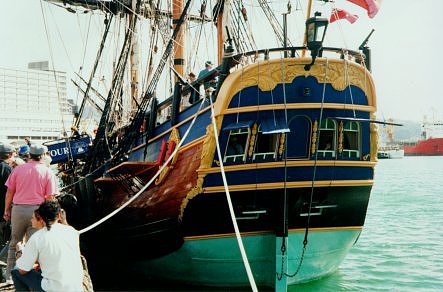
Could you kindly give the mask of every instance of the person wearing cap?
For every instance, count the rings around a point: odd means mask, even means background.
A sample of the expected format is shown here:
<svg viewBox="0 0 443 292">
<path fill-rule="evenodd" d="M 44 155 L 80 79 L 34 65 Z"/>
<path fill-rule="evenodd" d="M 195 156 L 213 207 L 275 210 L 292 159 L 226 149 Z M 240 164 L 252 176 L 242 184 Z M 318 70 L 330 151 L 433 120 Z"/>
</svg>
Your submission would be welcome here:
<svg viewBox="0 0 443 292">
<path fill-rule="evenodd" d="M 188 107 L 193 104 L 200 99 L 200 94 L 199 89 L 201 85 L 193 82 L 197 79 L 195 74 L 192 72 L 190 72 L 187 79 L 188 83 L 192 85 L 192 86 L 189 93 L 183 97 L 183 105 L 182 103 L 183 109 Z"/>
<path fill-rule="evenodd" d="M 215 76 L 213 79 L 207 80 L 203 83 L 204 88 L 206 95 L 207 96 L 211 94 L 215 89 L 213 88 L 215 87 L 217 82 L 217 78 Z M 198 77 L 199 79 L 205 76 L 213 69 L 213 65 L 211 61 L 206 61 L 205 64 L 205 69 L 201 70 L 199 73 Z"/>
<path fill-rule="evenodd" d="M 198 78 L 200 78 L 204 76 L 210 72 L 212 70 L 213 66 L 212 62 L 209 60 L 205 62 L 205 69 L 201 70 L 199 73 Z"/>
<path fill-rule="evenodd" d="M 46 151 L 44 146 L 32 144 L 29 151 L 31 160 L 27 163 L 17 166 L 6 181 L 7 191 L 5 200 L 4 213 L 3 218 L 7 221 L 11 220 L 11 225 L 12 231 L 9 246 L 7 264 L 5 278 L 11 280 L 11 271 L 15 264 L 15 260 L 16 244 L 25 238 L 29 238 L 36 230 L 31 225 L 31 220 L 33 212 L 46 200 L 52 200 L 58 192 L 58 187 L 57 180 L 54 174 L 42 161 Z"/>
<path fill-rule="evenodd" d="M 18 154 L 21 159 L 26 162 L 28 162 L 30 159 L 30 152 L 29 154 L 30 147 L 26 144 L 19 146 Z"/>
<path fill-rule="evenodd" d="M 29 146 L 25 144 L 17 148 L 17 149 L 14 153 L 12 158 L 10 159 L 9 164 L 10 165 L 12 169 L 14 169 L 19 165 L 21 165 L 25 163 L 29 160 Z"/>
<path fill-rule="evenodd" d="M 14 149 L 11 145 L 1 143 L 0 146 L 0 206 L 0 210 L 4 210 L 5 196 L 6 198 L 7 188 L 5 184 L 12 171 L 12 169 L 8 162 L 12 157 Z M 4 221 L 3 216 L 0 220 L 0 246 L 3 246 L 9 239 L 9 232 L 5 232 L 5 228 L 7 225 L 6 219 Z"/>
</svg>

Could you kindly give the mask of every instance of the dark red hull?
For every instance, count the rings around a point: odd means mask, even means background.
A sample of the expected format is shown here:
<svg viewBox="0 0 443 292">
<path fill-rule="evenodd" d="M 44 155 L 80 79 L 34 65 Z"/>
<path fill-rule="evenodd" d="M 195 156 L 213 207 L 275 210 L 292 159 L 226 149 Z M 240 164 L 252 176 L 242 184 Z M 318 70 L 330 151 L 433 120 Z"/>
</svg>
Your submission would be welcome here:
<svg viewBox="0 0 443 292">
<path fill-rule="evenodd" d="M 429 139 L 417 142 L 418 143 L 414 146 L 404 146 L 404 155 L 407 156 L 443 156 L 443 138 L 429 138 Z"/>
</svg>

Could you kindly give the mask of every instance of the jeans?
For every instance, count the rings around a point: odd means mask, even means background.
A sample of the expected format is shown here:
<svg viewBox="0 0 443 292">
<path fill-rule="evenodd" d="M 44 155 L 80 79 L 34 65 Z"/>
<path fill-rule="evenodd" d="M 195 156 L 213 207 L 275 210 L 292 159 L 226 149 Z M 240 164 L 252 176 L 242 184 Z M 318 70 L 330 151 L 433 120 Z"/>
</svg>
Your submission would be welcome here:
<svg viewBox="0 0 443 292">
<path fill-rule="evenodd" d="M 33 269 L 27 273 L 23 275 L 21 274 L 20 273 L 18 269 L 12 269 L 11 274 L 14 284 L 16 291 L 44 291 L 41 286 L 42 279 L 41 272 L 38 272 Z"/>
</svg>

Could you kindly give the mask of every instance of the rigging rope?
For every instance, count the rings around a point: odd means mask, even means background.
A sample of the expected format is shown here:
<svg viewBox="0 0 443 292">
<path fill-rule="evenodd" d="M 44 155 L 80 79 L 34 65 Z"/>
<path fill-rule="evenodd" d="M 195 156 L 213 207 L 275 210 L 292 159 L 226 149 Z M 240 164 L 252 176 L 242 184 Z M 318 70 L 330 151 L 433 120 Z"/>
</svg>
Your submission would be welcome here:
<svg viewBox="0 0 443 292">
<path fill-rule="evenodd" d="M 353 117 L 356 118 L 356 113 L 354 105 L 353 95 L 352 93 L 352 89 L 349 78 L 349 67 L 347 55 L 347 51 L 344 59 L 345 83 L 349 90 L 351 100 L 351 104 L 353 105 L 352 111 L 353 109 Z"/>
<path fill-rule="evenodd" d="M 202 107 L 204 103 L 205 99 L 202 99 L 198 110 L 182 138 L 170 156 L 161 167 L 157 172 L 138 192 L 121 206 L 120 207 L 101 219 L 87 227 L 79 231 L 80 234 L 84 233 L 96 227 L 102 223 L 106 221 L 118 213 L 126 207 L 141 195 L 155 180 L 161 173 L 165 167 L 167 167 L 172 160 L 177 154 L 181 146 L 185 141 L 197 118 L 201 112 Z"/>
<path fill-rule="evenodd" d="M 285 254 L 287 250 L 285 242 L 285 237 L 289 239 L 288 232 L 288 220 L 287 195 L 287 149 L 288 147 L 287 140 L 288 135 L 283 133 L 281 134 L 286 136 L 285 137 L 284 163 L 284 173 L 283 208 L 283 230 L 286 236 L 282 236 L 282 246 L 281 244 L 282 262 L 281 273 L 279 276 L 277 272 L 277 279 L 280 280 L 284 277 L 282 276 L 288 274 L 284 272 L 284 264 Z M 287 104 L 285 82 L 285 74 L 283 58 L 281 58 L 281 63 L 283 91 L 284 104 L 285 120 L 286 124 L 288 124 L 287 111 Z"/>
<path fill-rule="evenodd" d="M 116 96 L 121 94 L 122 83 L 121 81 L 123 77 L 129 55 L 129 50 L 133 32 L 134 32 L 133 27 L 135 26 L 137 18 L 132 18 L 129 26 L 126 31 L 125 37 L 118 62 L 114 73 L 111 88 L 109 91 L 107 99 L 99 125 L 92 150 L 88 156 L 88 160 L 85 166 L 86 172 L 93 168 L 98 164 L 103 163 L 99 160 L 107 160 L 106 156 L 111 157 L 113 156 L 110 147 L 109 149 L 108 134 L 110 121 L 112 117 L 111 114 L 111 110 L 115 104 Z M 103 147 L 107 147 L 108 153 L 103 153 Z"/>
<path fill-rule="evenodd" d="M 223 162 L 221 158 L 222 157 L 219 143 L 218 138 L 217 125 L 216 125 L 214 109 L 213 108 L 212 96 L 209 96 L 211 111 L 211 117 L 217 149 L 217 153 L 219 158 L 220 164 L 220 168 L 227 200 L 231 217 L 235 232 L 238 244 L 242 257 L 250 284 L 253 291 L 258 291 L 252 272 L 250 267 L 244 247 L 239 229 L 237 223 L 230 195 L 226 177 Z"/>
<path fill-rule="evenodd" d="M 95 75 L 98 65 L 100 59 L 102 54 L 111 24 L 113 16 L 111 13 L 110 19 L 106 18 L 105 22 L 106 26 L 100 45 L 90 76 L 89 80 L 87 83 L 87 87 L 85 91 L 84 90 L 84 95 L 79 111 L 77 119 L 74 125 L 78 128 L 80 123 L 81 117 L 83 113 L 86 102 L 90 97 L 89 96 L 89 89 L 90 91 L 92 85 L 92 81 Z"/>
<path fill-rule="evenodd" d="M 140 102 L 140 106 L 137 111 L 132 122 L 128 128 L 128 131 L 132 133 L 137 133 L 143 121 L 145 113 L 150 103 L 150 101 L 154 95 L 160 78 L 164 68 L 167 64 L 167 60 L 173 48 L 173 45 L 186 16 L 191 2 L 191 0 L 188 0 L 185 6 L 175 27 L 172 35 L 163 53 L 161 60 L 143 97 Z M 115 152 L 115 156 L 122 157 L 128 151 L 135 141 L 138 135 L 128 135 L 123 137 L 123 140 L 119 147 Z M 135 16 L 134 19 L 138 19 Z"/>
<path fill-rule="evenodd" d="M 311 211 L 314 193 L 316 176 L 317 165 L 318 159 L 318 153 L 320 133 L 321 122 L 323 118 L 324 103 L 325 97 L 326 88 L 326 84 L 328 69 L 328 63 L 329 59 L 326 57 L 325 70 L 325 75 L 324 79 L 322 95 L 320 112 L 319 121 L 319 126 L 318 130 L 319 134 L 316 143 L 315 150 L 316 148 L 313 170 L 313 175 L 311 183 L 311 187 L 310 198 L 308 209 L 307 221 L 305 229 L 302 252 L 299 263 L 296 270 L 293 274 L 285 274 L 285 276 L 290 277 L 295 277 L 299 272 L 304 259 L 304 256 L 306 251 L 306 247 L 308 243 L 308 238 L 309 228 L 311 216 Z"/>
<path fill-rule="evenodd" d="M 64 119 L 64 115 L 65 109 L 64 111 L 63 103 L 61 99 L 59 83 L 60 81 L 58 80 L 55 68 L 55 64 L 53 52 L 50 39 L 45 15 L 42 2 L 40 2 L 41 12 L 42 12 L 45 30 L 46 35 L 49 49 L 50 56 L 52 63 L 52 71 L 54 78 L 55 83 L 57 92 L 58 106 L 62 124 L 63 131 L 64 133 L 66 132 L 66 128 Z M 69 150 L 68 153 L 68 158 L 69 156 L 72 160 L 72 154 Z M 69 144 L 69 137 L 67 141 Z"/>
<path fill-rule="evenodd" d="M 283 33 L 283 29 L 280 23 L 277 19 L 274 13 L 267 3 L 269 1 L 263 0 L 258 0 L 259 4 L 272 27 L 274 31 L 276 36 L 281 44 L 283 44 L 284 38 Z M 287 43 L 288 41 L 288 46 L 292 46 L 292 44 L 288 38 Z"/>
</svg>

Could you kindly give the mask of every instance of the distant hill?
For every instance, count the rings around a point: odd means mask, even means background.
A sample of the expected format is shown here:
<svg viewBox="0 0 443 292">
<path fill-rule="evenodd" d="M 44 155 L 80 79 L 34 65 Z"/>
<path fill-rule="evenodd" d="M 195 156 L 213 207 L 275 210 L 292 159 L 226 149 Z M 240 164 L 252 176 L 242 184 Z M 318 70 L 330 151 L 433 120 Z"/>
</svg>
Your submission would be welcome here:
<svg viewBox="0 0 443 292">
<path fill-rule="evenodd" d="M 397 142 L 411 142 L 419 140 L 421 136 L 421 123 L 413 121 L 403 120 L 394 120 L 395 123 L 403 124 L 403 126 L 394 126 L 394 140 Z M 387 142 L 386 129 L 387 126 L 382 125 L 378 125 L 380 142 Z"/>
</svg>

